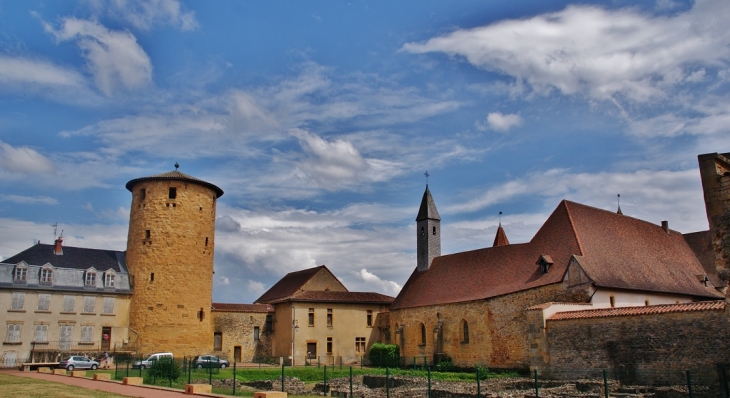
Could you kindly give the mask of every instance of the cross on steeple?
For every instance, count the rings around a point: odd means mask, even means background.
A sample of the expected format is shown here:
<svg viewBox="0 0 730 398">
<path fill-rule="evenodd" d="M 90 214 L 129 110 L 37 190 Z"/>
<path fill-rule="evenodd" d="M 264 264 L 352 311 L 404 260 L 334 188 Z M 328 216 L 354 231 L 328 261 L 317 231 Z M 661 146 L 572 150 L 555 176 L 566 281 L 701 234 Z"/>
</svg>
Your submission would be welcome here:
<svg viewBox="0 0 730 398">
<path fill-rule="evenodd" d="M 424 176 L 426 177 L 427 181 L 427 187 L 428 185 L 428 178 L 430 175 L 426 169 L 426 173 L 425 171 Z"/>
</svg>

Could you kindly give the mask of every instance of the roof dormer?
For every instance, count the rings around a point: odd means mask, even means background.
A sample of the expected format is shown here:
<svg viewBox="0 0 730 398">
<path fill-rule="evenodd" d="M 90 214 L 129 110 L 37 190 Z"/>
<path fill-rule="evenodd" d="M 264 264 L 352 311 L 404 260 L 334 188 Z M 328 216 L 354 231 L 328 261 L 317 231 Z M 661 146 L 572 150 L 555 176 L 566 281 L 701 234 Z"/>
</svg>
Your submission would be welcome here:
<svg viewBox="0 0 730 398">
<path fill-rule="evenodd" d="M 536 263 L 539 267 L 540 268 L 540 272 L 544 274 L 548 273 L 549 268 L 553 265 L 553 261 L 551 257 L 551 256 L 545 254 L 541 254 Z"/>
</svg>

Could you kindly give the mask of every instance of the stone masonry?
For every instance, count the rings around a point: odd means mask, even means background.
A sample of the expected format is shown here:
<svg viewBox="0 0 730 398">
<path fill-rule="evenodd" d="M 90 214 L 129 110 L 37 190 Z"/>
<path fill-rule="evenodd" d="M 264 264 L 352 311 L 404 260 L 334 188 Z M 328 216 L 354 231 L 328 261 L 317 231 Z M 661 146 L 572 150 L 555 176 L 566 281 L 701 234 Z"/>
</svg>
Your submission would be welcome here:
<svg viewBox="0 0 730 398">
<path fill-rule="evenodd" d="M 175 356 L 194 355 L 211 351 L 213 338 L 211 312 L 215 219 L 217 194 L 210 187 L 191 181 L 170 179 L 160 180 L 150 178 L 137 180 L 131 188 L 133 195 L 131 208 L 127 252 L 127 261 L 133 285 L 130 313 L 130 335 L 136 334 L 138 351 L 143 354 L 162 351 L 171 351 Z M 169 190 L 175 188 L 174 196 Z"/>
<path fill-rule="evenodd" d="M 730 153 L 721 154 L 713 153 L 698 156 L 699 165 L 707 214 L 718 271 L 730 268 Z"/>
</svg>

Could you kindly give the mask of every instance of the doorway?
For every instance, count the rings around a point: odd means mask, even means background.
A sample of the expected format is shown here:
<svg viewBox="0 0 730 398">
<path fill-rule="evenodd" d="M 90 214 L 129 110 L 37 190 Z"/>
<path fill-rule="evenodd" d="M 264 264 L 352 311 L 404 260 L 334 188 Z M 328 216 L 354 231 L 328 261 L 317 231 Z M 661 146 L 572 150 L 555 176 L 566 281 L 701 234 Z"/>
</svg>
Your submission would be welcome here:
<svg viewBox="0 0 730 398">
<path fill-rule="evenodd" d="M 104 351 L 110 351 L 111 343 L 111 336 L 112 328 L 110 327 L 102 327 L 101 346 L 101 350 Z"/>
<path fill-rule="evenodd" d="M 241 346 L 234 346 L 234 361 L 237 363 L 243 362 L 241 360 Z"/>
<path fill-rule="evenodd" d="M 317 357 L 317 343 L 315 342 L 307 342 L 307 359 L 311 361 L 312 359 L 316 359 Z"/>
</svg>

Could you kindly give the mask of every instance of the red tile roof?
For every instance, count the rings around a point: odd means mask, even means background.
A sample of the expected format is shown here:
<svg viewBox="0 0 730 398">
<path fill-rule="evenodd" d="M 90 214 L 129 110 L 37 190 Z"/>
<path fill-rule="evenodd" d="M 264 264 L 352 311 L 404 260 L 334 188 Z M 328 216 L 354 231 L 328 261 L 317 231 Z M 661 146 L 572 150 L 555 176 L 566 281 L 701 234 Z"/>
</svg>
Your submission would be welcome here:
<svg viewBox="0 0 730 398">
<path fill-rule="evenodd" d="M 556 313 L 547 320 L 554 321 L 578 319 L 584 319 L 623 316 L 673 313 L 695 311 L 705 311 L 724 310 L 726 305 L 724 300 L 706 301 L 688 303 L 646 306 L 636 307 L 625 307 L 585 310 Z"/>
<path fill-rule="evenodd" d="M 217 312 L 232 312 L 263 313 L 274 312 L 273 306 L 266 304 L 242 304 L 220 303 L 212 303 L 212 311 Z"/>
<path fill-rule="evenodd" d="M 395 309 L 479 300 L 561 282 L 572 255 L 580 256 L 580 263 L 590 278 L 600 287 L 668 292 L 692 296 L 717 298 L 722 295 L 698 282 L 696 275 L 705 272 L 681 234 L 672 231 L 668 234 L 659 226 L 623 215 L 564 200 L 556 208 L 530 242 L 481 249 L 436 257 L 429 270 L 421 272 L 415 270 L 390 308 Z M 535 264 L 541 255 L 548 256 L 555 262 L 544 275 Z"/>
<path fill-rule="evenodd" d="M 320 271 L 329 272 L 332 276 L 333 280 L 337 281 L 337 278 L 328 270 L 325 265 L 289 273 L 282 278 L 260 297 L 254 303 L 267 303 L 275 301 L 280 301 L 295 294 L 313 277 Z M 342 287 L 347 290 L 343 284 Z"/>
<path fill-rule="evenodd" d="M 508 240 L 505 232 L 503 228 L 500 224 L 496 233 L 495 238 L 493 243 L 493 247 L 509 245 L 509 241 Z"/>
<path fill-rule="evenodd" d="M 389 304 L 393 302 L 395 298 L 390 296 L 371 292 L 347 292 L 325 291 L 303 291 L 289 297 L 272 302 L 277 303 L 286 301 L 303 302 L 327 302 L 350 303 Z"/>
</svg>

